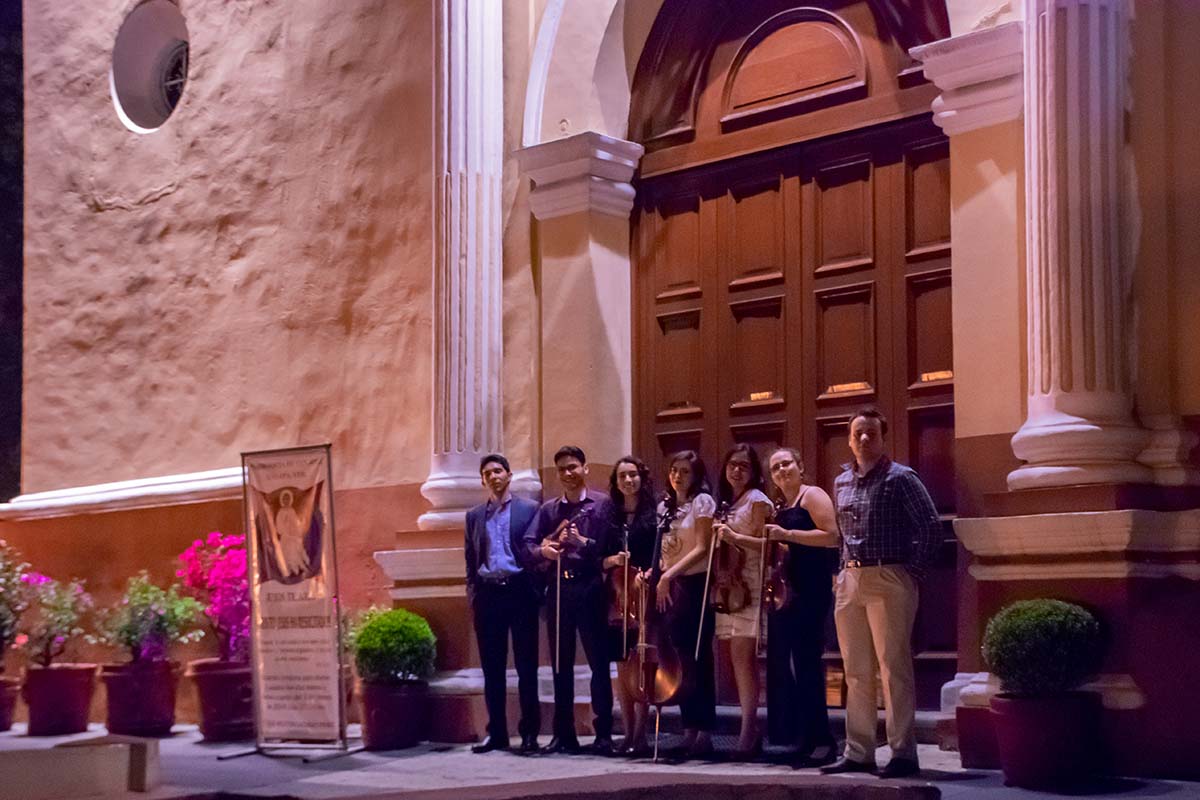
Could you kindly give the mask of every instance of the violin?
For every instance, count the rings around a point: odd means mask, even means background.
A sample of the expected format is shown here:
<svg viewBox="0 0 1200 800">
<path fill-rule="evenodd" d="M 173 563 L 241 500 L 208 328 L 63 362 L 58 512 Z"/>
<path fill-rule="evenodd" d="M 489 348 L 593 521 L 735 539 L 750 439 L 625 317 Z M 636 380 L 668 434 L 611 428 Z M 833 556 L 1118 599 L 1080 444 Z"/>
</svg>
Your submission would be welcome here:
<svg viewBox="0 0 1200 800">
<path fill-rule="evenodd" d="M 715 549 L 713 557 L 711 586 L 709 588 L 708 601 L 717 613 L 731 614 L 742 610 L 749 605 L 751 596 L 749 587 L 744 578 L 745 555 L 739 547 L 732 543 L 717 539 L 713 545 Z M 714 523 L 726 523 L 730 514 L 730 504 L 723 501 L 714 515 Z"/>
<path fill-rule="evenodd" d="M 764 607 L 769 610 L 780 611 L 787 607 L 791 600 L 791 592 L 787 577 L 790 549 L 785 541 L 768 541 L 765 546 L 765 556 L 763 560 L 762 584 L 760 596 Z M 783 508 L 782 502 L 774 508 L 773 520 Z"/>
<path fill-rule="evenodd" d="M 629 522 L 624 522 L 621 527 L 622 541 L 625 563 L 621 568 L 609 570 L 607 577 L 609 601 L 608 612 L 608 622 L 610 627 L 622 629 L 622 659 L 629 651 L 628 638 L 631 631 L 636 636 L 641 616 L 638 607 L 638 602 L 631 597 L 637 571 L 630 563 Z"/>
</svg>

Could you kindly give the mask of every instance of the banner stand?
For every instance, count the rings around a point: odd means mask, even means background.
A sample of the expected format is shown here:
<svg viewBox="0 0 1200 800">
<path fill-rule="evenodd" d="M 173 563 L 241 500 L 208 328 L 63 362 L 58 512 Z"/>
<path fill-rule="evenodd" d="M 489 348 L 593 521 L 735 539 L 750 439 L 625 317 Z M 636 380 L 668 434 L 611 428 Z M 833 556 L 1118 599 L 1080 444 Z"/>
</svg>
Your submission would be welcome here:
<svg viewBox="0 0 1200 800">
<path fill-rule="evenodd" d="M 350 746 L 346 733 L 343 637 L 337 574 L 330 444 L 242 453 L 244 511 L 251 607 L 251 659 L 257 739 L 254 748 L 216 756 L 221 761 L 256 754 L 272 757 L 301 758 L 306 764 L 361 752 L 362 745 Z"/>
</svg>

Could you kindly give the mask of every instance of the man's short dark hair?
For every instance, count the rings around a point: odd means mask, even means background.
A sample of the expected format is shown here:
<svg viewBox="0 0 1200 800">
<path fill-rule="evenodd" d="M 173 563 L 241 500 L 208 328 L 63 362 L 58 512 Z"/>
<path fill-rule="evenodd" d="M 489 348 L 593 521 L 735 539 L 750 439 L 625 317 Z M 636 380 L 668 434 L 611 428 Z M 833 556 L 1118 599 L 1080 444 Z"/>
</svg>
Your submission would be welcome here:
<svg viewBox="0 0 1200 800">
<path fill-rule="evenodd" d="M 511 469 L 508 460 L 502 454 L 496 453 L 490 453 L 481 459 L 479 468 L 481 475 L 488 463 L 495 463 L 500 465 L 507 473 L 511 473 Z"/>
<path fill-rule="evenodd" d="M 880 424 L 881 434 L 886 435 L 888 430 L 888 423 L 886 418 L 882 412 L 875 406 L 864 406 L 855 411 L 849 418 L 847 422 L 848 432 L 852 427 L 854 420 L 861 417 L 871 419 L 878 419 Z"/>
<path fill-rule="evenodd" d="M 573 458 L 579 461 L 581 465 L 586 464 L 586 457 L 582 449 L 573 445 L 564 445 L 558 449 L 554 456 L 554 463 L 557 464 L 559 460 L 566 458 Z"/>
</svg>

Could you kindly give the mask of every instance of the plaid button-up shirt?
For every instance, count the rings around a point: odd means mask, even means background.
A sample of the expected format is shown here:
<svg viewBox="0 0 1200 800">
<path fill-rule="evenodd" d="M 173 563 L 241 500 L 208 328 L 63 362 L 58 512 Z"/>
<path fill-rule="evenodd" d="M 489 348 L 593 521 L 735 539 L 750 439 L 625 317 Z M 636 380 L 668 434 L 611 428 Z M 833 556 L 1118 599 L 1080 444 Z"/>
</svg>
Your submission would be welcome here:
<svg viewBox="0 0 1200 800">
<path fill-rule="evenodd" d="M 930 495 L 913 470 L 884 456 L 866 475 L 859 475 L 855 463 L 847 465 L 835 481 L 836 512 L 841 538 L 841 558 L 843 565 L 850 560 L 886 560 L 901 563 L 918 579 L 923 578 L 935 556 L 943 537 L 942 526 Z"/>
</svg>

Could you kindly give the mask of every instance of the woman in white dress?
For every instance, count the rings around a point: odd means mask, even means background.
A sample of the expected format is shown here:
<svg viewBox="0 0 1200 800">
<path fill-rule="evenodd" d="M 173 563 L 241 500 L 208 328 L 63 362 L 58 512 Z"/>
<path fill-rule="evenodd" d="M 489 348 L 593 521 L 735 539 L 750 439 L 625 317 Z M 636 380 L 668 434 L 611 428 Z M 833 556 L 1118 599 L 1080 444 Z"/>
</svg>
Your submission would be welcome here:
<svg viewBox="0 0 1200 800">
<path fill-rule="evenodd" d="M 737 612 L 716 614 L 716 637 L 729 640 L 732 666 L 741 709 L 741 727 L 736 752 L 741 757 L 752 757 L 761 749 L 761 740 L 757 724 L 757 710 L 760 686 L 757 665 L 757 644 L 760 633 L 760 594 L 764 527 L 774 506 L 765 493 L 762 463 L 753 447 L 743 442 L 730 449 L 724 457 L 719 482 L 719 501 L 729 506 L 726 522 L 714 524 L 714 533 L 720 540 L 740 549 L 743 558 L 742 579 L 749 590 L 747 606 Z"/>
</svg>

